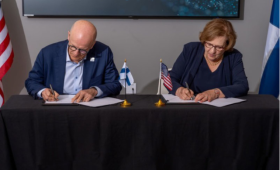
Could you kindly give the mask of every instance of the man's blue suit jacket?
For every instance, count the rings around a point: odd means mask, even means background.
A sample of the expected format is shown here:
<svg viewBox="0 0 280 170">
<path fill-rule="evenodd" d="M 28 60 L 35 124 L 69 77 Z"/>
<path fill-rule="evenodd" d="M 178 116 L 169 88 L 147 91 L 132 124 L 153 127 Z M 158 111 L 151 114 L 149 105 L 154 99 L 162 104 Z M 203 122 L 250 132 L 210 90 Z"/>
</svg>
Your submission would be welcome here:
<svg viewBox="0 0 280 170">
<path fill-rule="evenodd" d="M 41 89 L 45 88 L 49 88 L 51 83 L 54 90 L 58 92 L 59 94 L 63 94 L 64 78 L 65 74 L 66 60 L 66 55 L 68 40 L 52 44 L 42 49 L 39 53 L 32 69 L 29 74 L 29 76 L 25 83 L 26 88 L 29 94 L 35 98 L 37 98 L 37 94 Z M 88 53 L 84 62 L 83 76 L 82 80 L 83 82 L 82 89 L 87 89 L 93 86 L 99 87 L 104 93 L 99 97 L 113 96 L 119 94 L 122 88 L 118 80 L 119 75 L 114 63 L 113 58 L 112 52 L 110 48 L 104 44 L 100 42 L 96 42 L 94 46 Z M 94 57 L 94 62 L 89 60 Z"/>
</svg>

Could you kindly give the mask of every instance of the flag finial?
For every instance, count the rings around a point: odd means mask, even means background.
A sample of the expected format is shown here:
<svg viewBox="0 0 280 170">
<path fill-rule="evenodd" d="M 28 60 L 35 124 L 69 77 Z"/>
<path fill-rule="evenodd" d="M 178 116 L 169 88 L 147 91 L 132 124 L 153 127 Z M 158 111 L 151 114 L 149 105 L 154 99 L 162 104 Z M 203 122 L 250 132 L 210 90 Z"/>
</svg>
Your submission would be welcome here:
<svg viewBox="0 0 280 170">
<path fill-rule="evenodd" d="M 126 62 L 126 59 L 123 61 Z"/>
<path fill-rule="evenodd" d="M 160 59 L 160 63 L 162 63 L 162 59 Z"/>
</svg>

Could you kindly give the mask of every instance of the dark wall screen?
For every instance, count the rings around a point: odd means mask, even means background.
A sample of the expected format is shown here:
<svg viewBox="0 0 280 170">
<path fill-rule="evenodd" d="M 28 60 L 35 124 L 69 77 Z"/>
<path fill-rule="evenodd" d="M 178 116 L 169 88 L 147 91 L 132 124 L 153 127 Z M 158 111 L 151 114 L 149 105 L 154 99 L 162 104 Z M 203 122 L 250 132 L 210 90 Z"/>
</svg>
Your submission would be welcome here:
<svg viewBox="0 0 280 170">
<path fill-rule="evenodd" d="M 181 18 L 203 17 L 214 17 L 237 18 L 239 17 L 239 0 L 23 0 L 23 16 L 71 16 L 108 17 L 169 17 Z"/>
</svg>

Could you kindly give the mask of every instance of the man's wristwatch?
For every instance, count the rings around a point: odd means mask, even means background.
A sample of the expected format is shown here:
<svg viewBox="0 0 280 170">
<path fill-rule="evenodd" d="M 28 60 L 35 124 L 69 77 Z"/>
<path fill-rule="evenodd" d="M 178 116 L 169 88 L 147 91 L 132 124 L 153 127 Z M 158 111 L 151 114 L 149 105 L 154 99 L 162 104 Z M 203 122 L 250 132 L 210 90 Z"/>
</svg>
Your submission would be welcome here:
<svg viewBox="0 0 280 170">
<path fill-rule="evenodd" d="M 98 92 L 97 88 L 93 87 L 90 87 L 90 89 L 95 89 L 96 91 L 96 93 L 94 97 L 97 96 Z"/>
<path fill-rule="evenodd" d="M 218 88 L 216 88 L 215 87 L 214 92 L 216 96 L 216 98 L 219 98 L 220 92 Z"/>
</svg>

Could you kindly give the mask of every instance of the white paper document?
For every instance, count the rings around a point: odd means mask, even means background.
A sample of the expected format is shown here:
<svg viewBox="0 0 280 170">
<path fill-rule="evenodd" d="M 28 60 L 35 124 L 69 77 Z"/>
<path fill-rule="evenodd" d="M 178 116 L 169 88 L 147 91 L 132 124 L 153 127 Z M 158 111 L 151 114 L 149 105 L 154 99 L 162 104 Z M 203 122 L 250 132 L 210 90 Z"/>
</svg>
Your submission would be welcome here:
<svg viewBox="0 0 280 170">
<path fill-rule="evenodd" d="M 168 103 L 195 103 L 195 101 L 193 100 L 183 100 L 181 99 L 177 96 L 175 96 L 171 94 L 162 94 L 162 95 L 167 102 Z"/>
<path fill-rule="evenodd" d="M 219 98 L 210 102 L 206 101 L 207 102 L 196 102 L 198 103 L 212 105 L 212 106 L 221 107 L 233 104 L 242 102 L 247 100 L 235 98 Z M 196 103 L 194 100 L 183 100 L 178 97 L 171 94 L 162 94 L 162 95 L 167 102 L 167 103 L 174 104 L 179 103 L 177 104 L 186 103 Z"/>
<path fill-rule="evenodd" d="M 101 99 L 97 98 L 92 100 L 88 102 L 81 102 L 78 104 L 91 107 L 97 107 L 109 105 L 120 103 L 124 101 L 125 100 L 122 100 L 114 98 L 108 97 L 104 97 L 106 98 L 99 98 Z"/>
<path fill-rule="evenodd" d="M 76 95 L 59 95 L 58 100 L 59 101 L 45 101 L 45 104 L 59 104 L 57 105 L 62 104 L 71 104 L 71 99 Z"/>
<path fill-rule="evenodd" d="M 122 100 L 110 97 L 106 97 L 104 98 L 95 98 L 92 100 L 88 102 L 82 102 L 76 104 L 92 107 L 97 107 L 109 105 L 116 104 L 124 101 Z M 58 97 L 58 101 L 47 101 L 46 100 L 45 105 L 51 104 L 49 105 L 60 104 L 71 104 L 71 99 L 76 95 L 61 95 Z"/>
</svg>

